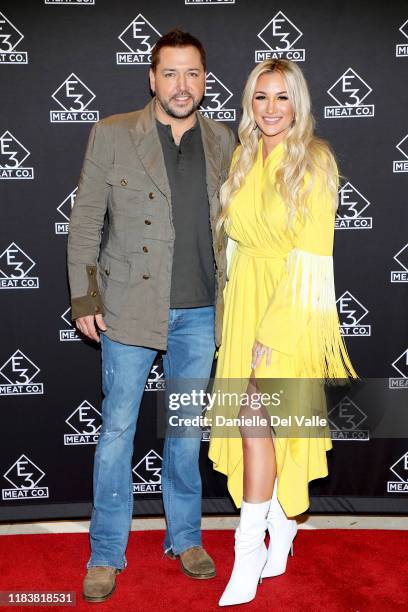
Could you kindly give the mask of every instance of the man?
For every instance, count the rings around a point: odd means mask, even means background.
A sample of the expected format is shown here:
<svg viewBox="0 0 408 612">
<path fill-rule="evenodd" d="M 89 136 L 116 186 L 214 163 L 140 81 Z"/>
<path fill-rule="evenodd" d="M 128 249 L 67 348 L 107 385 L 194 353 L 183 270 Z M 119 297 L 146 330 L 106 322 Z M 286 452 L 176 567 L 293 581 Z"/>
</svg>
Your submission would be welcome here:
<svg viewBox="0 0 408 612">
<path fill-rule="evenodd" d="M 140 403 L 148 374 L 158 351 L 163 351 L 163 365 L 166 378 L 208 381 L 216 345 L 221 342 L 222 294 L 226 278 L 225 245 L 216 240 L 215 224 L 219 209 L 219 188 L 227 176 L 235 141 L 232 131 L 223 125 L 202 117 L 197 109 L 204 95 L 205 81 L 205 52 L 200 42 L 188 33 L 173 30 L 161 38 L 153 49 L 149 83 L 155 97 L 143 110 L 107 118 L 94 125 L 89 140 L 75 205 L 71 214 L 68 247 L 68 263 L 73 317 L 80 333 L 102 344 L 103 421 L 94 463 L 94 502 L 90 529 L 91 555 L 84 583 L 84 598 L 89 601 L 105 601 L 114 591 L 116 574 L 126 566 L 125 554 L 133 510 L 131 467 L 133 443 Z M 214 563 L 201 545 L 201 481 L 198 463 L 200 439 L 197 435 L 166 436 L 163 458 L 162 485 L 167 528 L 163 549 L 169 558 L 180 558 L 181 569 L 192 578 L 205 579 L 215 576 Z M 198 414 L 201 409 L 190 406 L 187 414 Z"/>
</svg>

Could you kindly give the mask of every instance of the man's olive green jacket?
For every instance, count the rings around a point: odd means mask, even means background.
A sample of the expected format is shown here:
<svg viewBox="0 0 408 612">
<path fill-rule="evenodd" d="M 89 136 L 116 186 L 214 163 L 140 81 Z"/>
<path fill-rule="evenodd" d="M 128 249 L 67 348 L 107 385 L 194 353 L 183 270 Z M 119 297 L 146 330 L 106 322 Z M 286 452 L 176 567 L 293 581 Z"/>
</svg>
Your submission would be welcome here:
<svg viewBox="0 0 408 612">
<path fill-rule="evenodd" d="M 119 342 L 165 350 L 167 346 L 168 317 L 175 231 L 172 221 L 171 194 L 155 120 L 153 99 L 143 110 L 109 117 L 98 122 L 92 128 L 81 174 L 75 204 L 71 212 L 68 243 L 68 267 L 71 296 L 72 318 L 98 313 L 104 314 L 108 337 Z M 216 279 L 216 312 L 215 341 L 218 346 L 221 340 L 223 305 L 223 291 L 226 280 L 226 237 L 220 242 L 215 239 L 215 223 L 220 209 L 219 190 L 227 176 L 235 143 L 233 132 L 223 124 L 207 119 L 197 112 L 197 117 L 200 123 L 206 162 L 206 176 L 211 227 L 213 232 L 214 272 Z"/>
</svg>

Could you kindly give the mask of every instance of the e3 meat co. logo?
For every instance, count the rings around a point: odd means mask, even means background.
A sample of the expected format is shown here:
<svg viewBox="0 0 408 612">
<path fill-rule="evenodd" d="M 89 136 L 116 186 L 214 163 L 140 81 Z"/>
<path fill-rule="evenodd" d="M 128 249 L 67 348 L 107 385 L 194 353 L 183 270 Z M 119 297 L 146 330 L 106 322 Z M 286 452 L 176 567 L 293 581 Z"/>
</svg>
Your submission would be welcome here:
<svg viewBox="0 0 408 612">
<path fill-rule="evenodd" d="M 63 110 L 50 110 L 50 121 L 53 123 L 66 123 L 95 122 L 99 120 L 99 111 L 95 110 L 89 110 L 88 107 L 95 98 L 95 94 L 72 72 L 59 87 L 53 92 L 52 97 Z"/>
<path fill-rule="evenodd" d="M 162 360 L 160 358 L 152 367 L 145 385 L 145 391 L 161 391 L 165 390 L 165 376 L 164 376 Z"/>
<path fill-rule="evenodd" d="M 305 61 L 305 49 L 301 49 L 295 48 L 295 44 L 303 35 L 300 29 L 280 10 L 266 25 L 257 35 L 260 40 L 266 45 L 267 49 L 259 50 L 255 50 L 255 62 L 258 63 L 270 59 L 276 59 L 285 58 L 294 61 Z"/>
<path fill-rule="evenodd" d="M 392 481 L 387 481 L 387 493 L 408 493 L 408 451 L 400 457 L 397 461 L 391 465 L 389 469 L 397 479 Z"/>
<path fill-rule="evenodd" d="M 38 484 L 45 477 L 45 472 L 26 456 L 23 453 L 17 460 L 5 473 L 3 477 L 11 484 L 13 488 L 6 489 L 2 489 L 2 497 L 3 501 L 9 500 L 49 498 L 49 491 L 48 487 L 39 487 Z"/>
<path fill-rule="evenodd" d="M 408 46 L 407 42 L 402 44 L 397 44 L 396 47 L 396 57 L 408 57 Z M 399 29 L 399 30 L 403 35 L 404 37 L 408 39 L 408 18 L 402 25 Z"/>
<path fill-rule="evenodd" d="M 28 276 L 29 273 L 36 264 L 16 243 L 12 243 L 0 254 L 0 289 L 39 289 L 39 277 Z"/>
<path fill-rule="evenodd" d="M 20 43 L 24 37 L 22 33 L 8 20 L 4 14 L 0 12 L 0 64 L 28 64 L 28 59 L 27 52 L 17 50 L 16 48 Z"/>
<path fill-rule="evenodd" d="M 337 104 L 336 106 L 325 106 L 324 111 L 325 118 L 361 118 L 374 116 L 374 105 L 362 104 L 372 91 L 372 89 L 352 68 L 348 68 L 327 91 L 327 92 Z"/>
<path fill-rule="evenodd" d="M 394 255 L 393 259 L 401 266 L 400 270 L 391 271 L 391 283 L 399 283 L 408 282 L 408 242 Z"/>
<path fill-rule="evenodd" d="M 335 229 L 338 230 L 342 229 L 346 230 L 357 229 L 372 229 L 372 217 L 364 216 L 362 214 L 370 206 L 370 202 L 348 181 L 339 191 L 339 206 L 337 212 L 335 224 Z"/>
<path fill-rule="evenodd" d="M 161 35 L 155 27 L 140 13 L 137 17 L 124 29 L 118 37 L 121 42 L 129 51 L 116 53 L 116 61 L 118 65 L 131 65 L 135 64 L 146 65 L 150 65 L 151 61 L 151 55 L 152 49 Z"/>
<path fill-rule="evenodd" d="M 361 429 L 361 425 L 366 421 L 367 416 L 356 403 L 347 396 L 341 399 L 328 413 L 329 422 L 332 439 L 343 441 L 369 441 L 369 430 L 365 429 Z"/>
<path fill-rule="evenodd" d="M 202 115 L 215 120 L 224 121 L 235 121 L 236 115 L 236 110 L 233 108 L 226 108 L 227 102 L 232 98 L 233 94 L 211 71 L 206 77 L 206 82 L 204 98 L 204 103 L 199 109 Z"/>
<path fill-rule="evenodd" d="M 71 316 L 71 307 L 68 307 L 65 312 L 61 315 L 61 319 L 66 323 L 67 327 L 66 329 L 59 329 L 59 338 L 60 342 L 69 341 L 79 341 L 80 339 L 75 328 L 72 323 Z"/>
<path fill-rule="evenodd" d="M 162 465 L 162 458 L 156 451 L 150 450 L 137 464 L 133 469 L 134 478 L 133 483 L 133 494 L 140 494 L 161 493 L 162 489 L 161 473 Z"/>
<path fill-rule="evenodd" d="M 39 394 L 43 394 L 43 383 L 34 381 L 40 370 L 22 351 L 18 349 L 13 354 L 0 368 L 0 396 Z"/>
<path fill-rule="evenodd" d="M 87 445 L 96 444 L 99 438 L 99 432 L 101 425 L 101 413 L 91 404 L 85 400 L 75 409 L 65 421 L 75 433 L 64 434 L 64 445 Z"/>
<path fill-rule="evenodd" d="M 399 374 L 399 377 L 389 377 L 389 389 L 408 389 L 408 349 L 407 349 L 393 361 L 391 365 Z"/>
<path fill-rule="evenodd" d="M 400 140 L 396 146 L 396 149 L 403 155 L 404 159 L 393 161 L 393 173 L 401 173 L 408 172 L 408 133 Z"/>
<path fill-rule="evenodd" d="M 29 157 L 30 153 L 19 140 L 12 135 L 9 131 L 5 131 L 0 138 L 0 179 L 19 179 L 21 180 L 34 178 L 34 172 L 32 167 L 23 167 L 23 163 Z"/>
<path fill-rule="evenodd" d="M 356 337 L 371 336 L 371 325 L 362 324 L 363 319 L 370 313 L 349 291 L 345 291 L 337 300 L 340 323 L 340 328 L 342 336 L 351 336 Z"/>
<path fill-rule="evenodd" d="M 61 203 L 57 208 L 57 210 L 60 214 L 66 221 L 60 222 L 55 222 L 55 235 L 64 235 L 68 234 L 69 226 L 70 214 L 72 209 L 74 205 L 77 192 L 77 186 Z"/>
<path fill-rule="evenodd" d="M 235 0 L 185 0 L 185 5 L 193 6 L 196 5 L 200 5 L 204 6 L 211 5 L 209 6 L 222 5 L 228 5 L 235 4 Z"/>
<path fill-rule="evenodd" d="M 95 4 L 95 0 L 44 0 L 44 4 L 49 5 L 63 5 L 84 6 L 94 6 Z"/>
</svg>

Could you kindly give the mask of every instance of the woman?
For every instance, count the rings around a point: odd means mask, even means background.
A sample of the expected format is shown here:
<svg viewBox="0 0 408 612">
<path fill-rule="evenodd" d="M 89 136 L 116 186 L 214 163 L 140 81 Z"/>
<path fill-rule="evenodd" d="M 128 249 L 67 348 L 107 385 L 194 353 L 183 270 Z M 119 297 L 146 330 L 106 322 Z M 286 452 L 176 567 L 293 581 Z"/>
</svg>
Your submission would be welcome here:
<svg viewBox="0 0 408 612">
<path fill-rule="evenodd" d="M 298 65 L 287 60 L 267 60 L 255 67 L 249 76 L 243 95 L 243 115 L 239 128 L 240 146 L 235 151 L 229 176 L 221 189 L 222 213 L 217 225 L 221 236 L 224 228 L 236 245 L 229 272 L 229 279 L 225 294 L 225 313 L 222 345 L 219 352 L 216 377 L 217 383 L 226 390 L 233 380 L 246 381 L 247 392 L 252 394 L 273 378 L 303 381 L 301 389 L 291 389 L 291 399 L 285 405 L 291 409 L 325 412 L 323 381 L 357 376 L 350 361 L 340 333 L 335 301 L 332 258 L 335 214 L 337 205 L 338 175 L 335 160 L 328 145 L 315 136 L 307 85 Z M 241 436 L 223 435 L 213 426 L 209 455 L 215 469 L 228 475 L 228 487 L 236 505 L 241 508 L 240 524 L 235 533 L 235 561 L 231 578 L 219 602 L 220 606 L 249 602 L 254 598 L 259 578 L 279 575 L 285 571 L 288 554 L 297 530 L 296 521 L 292 518 L 309 507 L 308 481 L 328 475 L 326 451 L 333 447 L 326 427 L 323 435 L 310 436 L 304 433 L 297 437 L 277 437 L 269 422 L 252 435 L 240 427 Z M 264 540 L 267 527 L 270 535 L 270 545 L 267 551 Z M 250 407 L 240 412 L 240 416 L 249 414 Z"/>
</svg>

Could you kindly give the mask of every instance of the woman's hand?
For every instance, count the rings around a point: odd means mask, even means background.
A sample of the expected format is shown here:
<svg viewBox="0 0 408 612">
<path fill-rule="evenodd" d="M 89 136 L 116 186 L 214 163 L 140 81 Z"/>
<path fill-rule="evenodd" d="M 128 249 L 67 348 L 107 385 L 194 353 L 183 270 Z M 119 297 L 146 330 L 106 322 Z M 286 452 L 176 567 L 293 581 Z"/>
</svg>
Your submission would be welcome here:
<svg viewBox="0 0 408 612">
<path fill-rule="evenodd" d="M 270 365 L 271 361 L 272 348 L 264 345 L 260 341 L 255 341 L 252 350 L 252 363 L 251 365 L 252 369 L 256 369 L 260 363 L 263 355 L 267 356 L 266 357 L 266 364 L 267 368 Z"/>
</svg>

